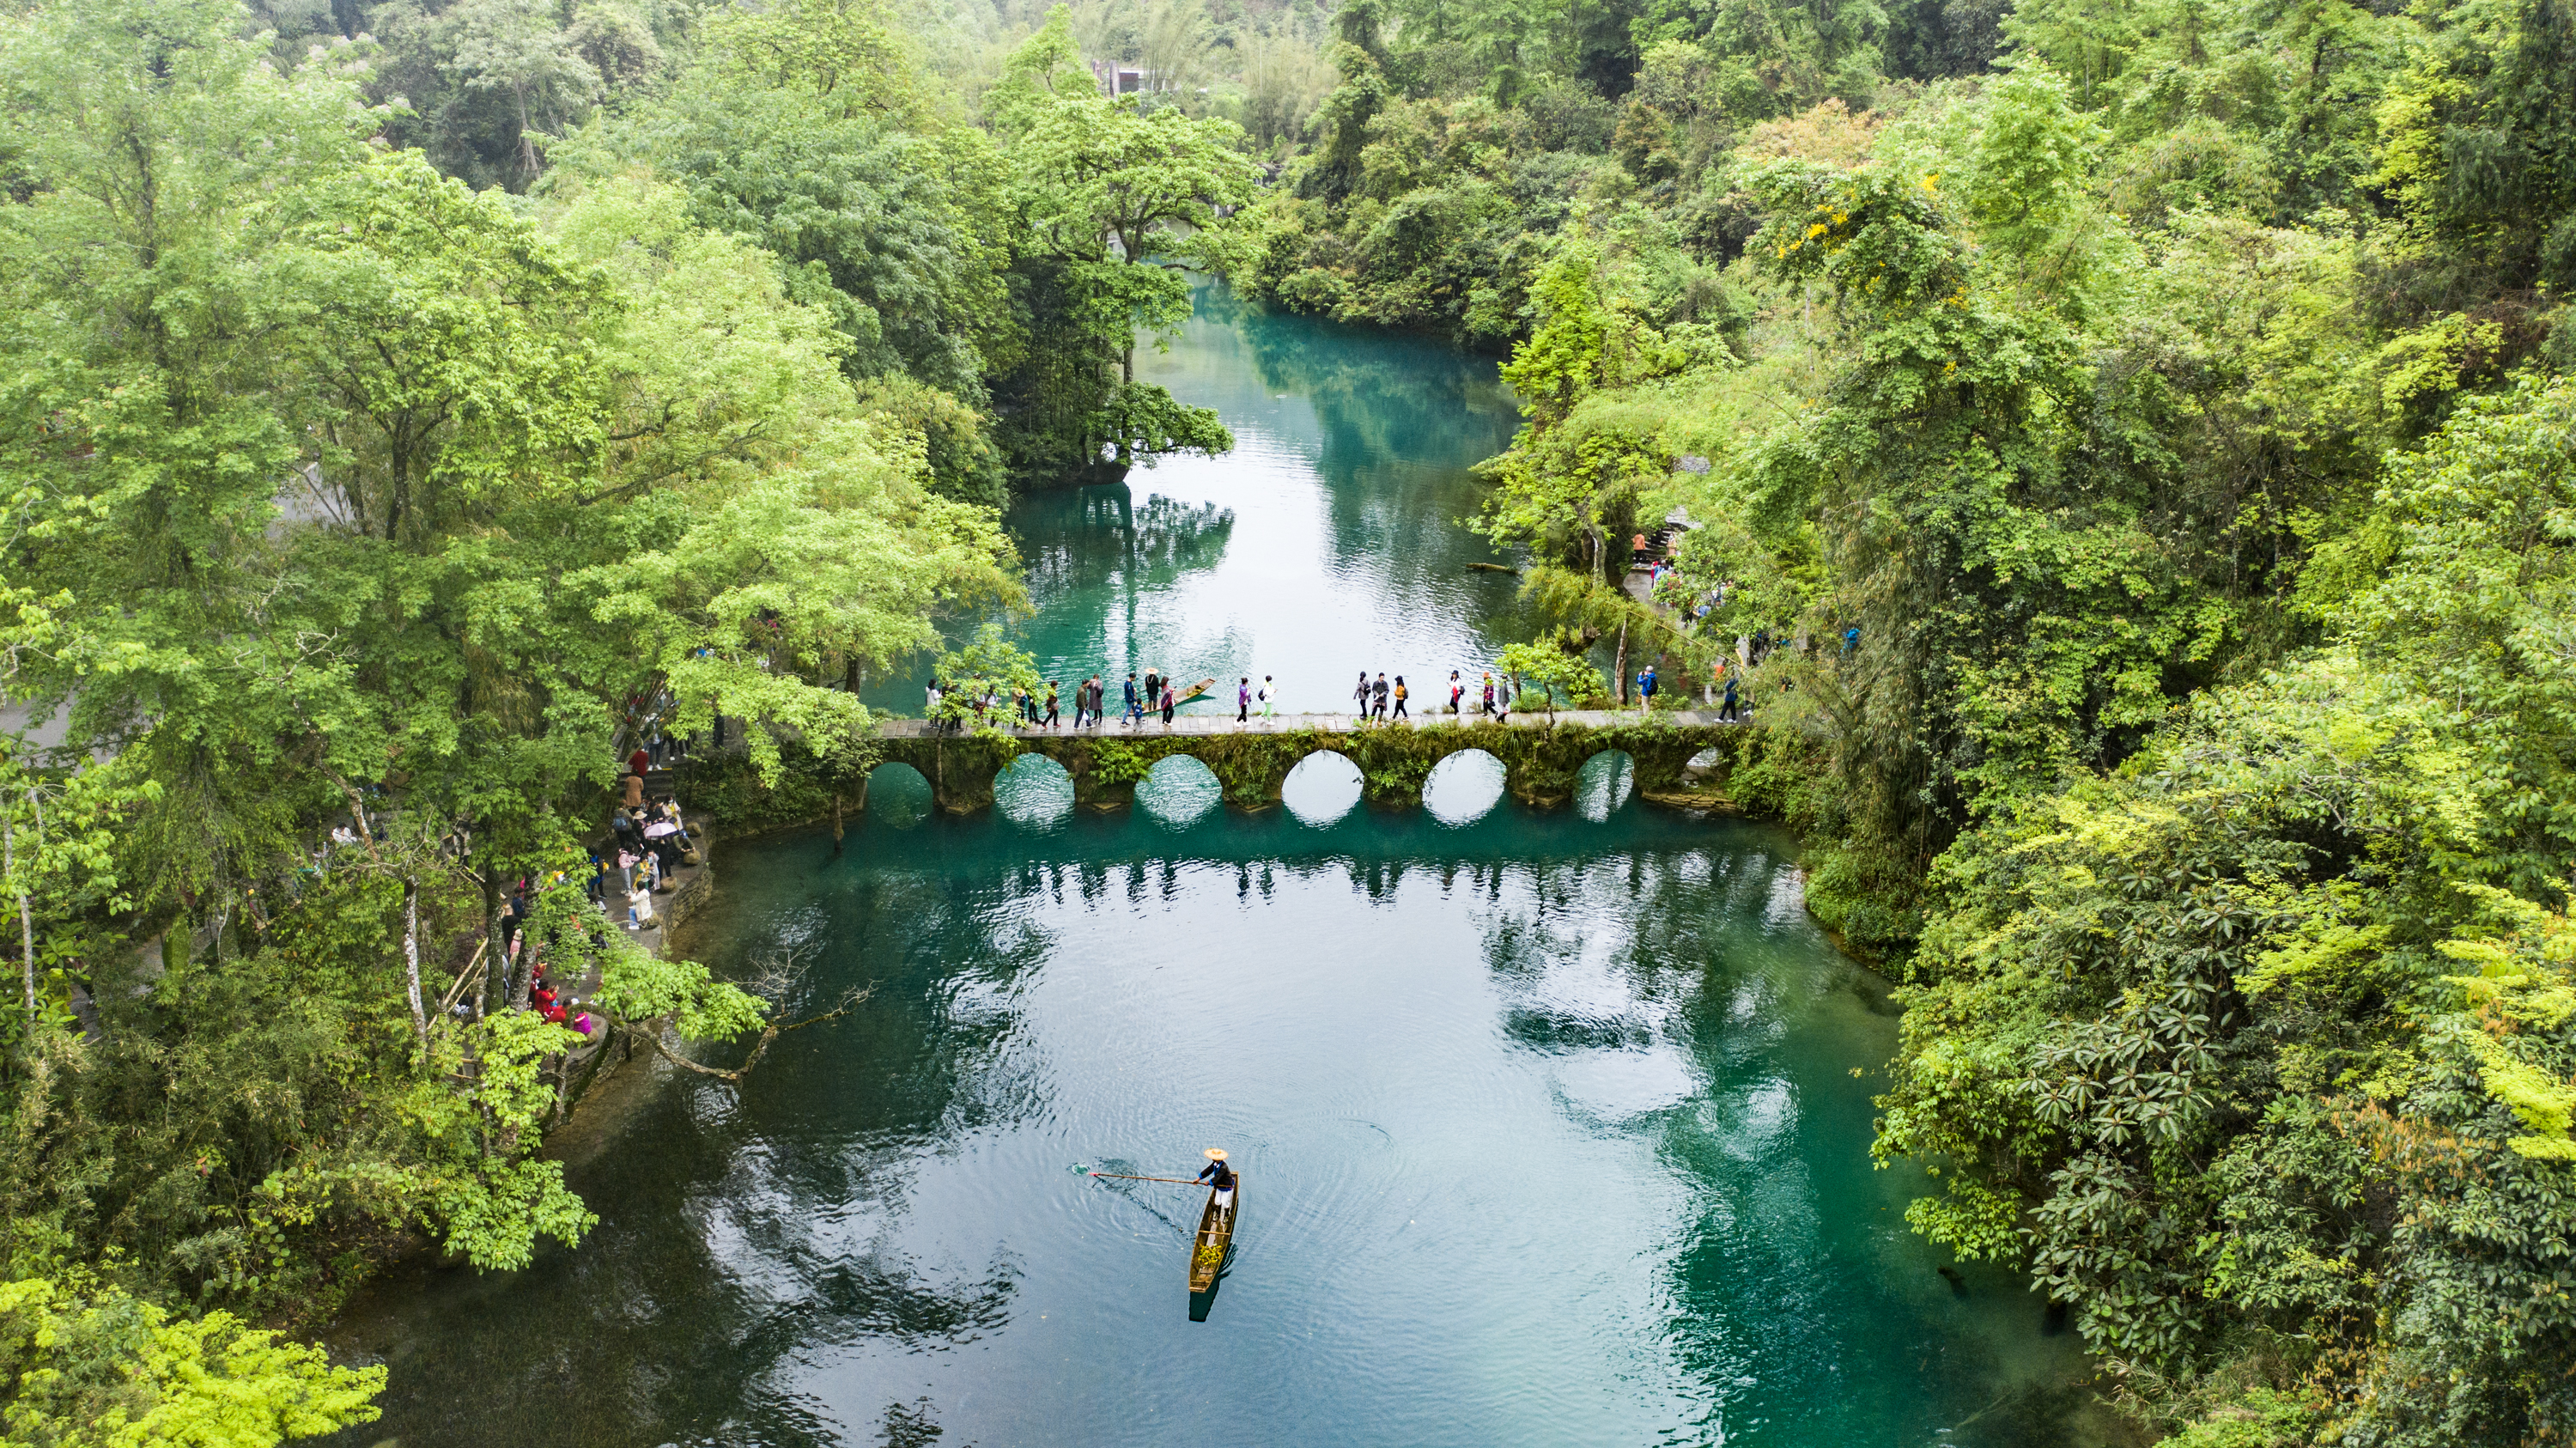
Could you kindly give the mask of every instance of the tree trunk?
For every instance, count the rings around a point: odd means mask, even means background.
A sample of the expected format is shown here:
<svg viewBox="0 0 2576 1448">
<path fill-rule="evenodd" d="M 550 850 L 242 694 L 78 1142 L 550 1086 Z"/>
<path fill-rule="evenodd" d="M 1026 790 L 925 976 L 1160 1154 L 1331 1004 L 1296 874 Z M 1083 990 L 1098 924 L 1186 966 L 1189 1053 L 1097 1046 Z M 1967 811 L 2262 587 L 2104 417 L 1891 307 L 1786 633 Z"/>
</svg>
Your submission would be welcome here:
<svg viewBox="0 0 2576 1448">
<path fill-rule="evenodd" d="M 517 116 L 520 159 L 525 178 L 532 183 L 540 171 L 539 157 L 529 133 L 531 125 L 528 111 L 525 87 L 521 85 L 513 88 Z"/>
<path fill-rule="evenodd" d="M 24 888 L 16 890 L 16 903 L 21 923 L 25 1002 L 31 1029 L 36 1009 L 36 978 L 33 954 L 30 898 Z M 8 874 L 15 884 L 14 843 L 14 822 L 0 817 L 0 871 Z"/>
<path fill-rule="evenodd" d="M 1617 680 L 1617 701 L 1622 708 L 1629 702 L 1627 668 L 1627 644 L 1628 626 L 1624 619 L 1620 626 L 1616 651 L 1614 668 Z"/>
<path fill-rule="evenodd" d="M 486 930 L 485 964 L 482 979 L 474 994 L 475 1017 L 480 1020 L 485 1014 L 488 998 L 505 993 L 508 955 L 501 909 L 502 879 L 498 865 L 488 859 L 480 873 Z"/>
<path fill-rule="evenodd" d="M 532 944 L 523 947 L 516 957 L 507 961 L 502 979 L 503 992 L 500 1009 L 517 1010 L 526 998 L 536 953 Z"/>
<path fill-rule="evenodd" d="M 408 1004 L 425 1064 L 428 1058 L 429 1034 L 420 973 L 418 927 L 418 902 L 419 888 L 416 880 L 406 875 L 403 900 L 404 924 L 403 946 Z"/>
</svg>

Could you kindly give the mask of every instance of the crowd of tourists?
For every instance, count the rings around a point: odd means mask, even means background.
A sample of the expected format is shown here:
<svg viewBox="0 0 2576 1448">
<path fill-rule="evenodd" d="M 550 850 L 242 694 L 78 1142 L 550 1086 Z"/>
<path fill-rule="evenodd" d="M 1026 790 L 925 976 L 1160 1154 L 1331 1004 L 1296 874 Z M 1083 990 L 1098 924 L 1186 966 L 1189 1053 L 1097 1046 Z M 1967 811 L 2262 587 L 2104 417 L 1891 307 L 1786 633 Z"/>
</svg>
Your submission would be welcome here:
<svg viewBox="0 0 2576 1448">
<path fill-rule="evenodd" d="M 1187 686 L 1156 668 L 1128 673 L 1119 686 L 1119 705 L 1114 715 L 1108 706 L 1108 687 L 1099 674 L 1082 679 L 1071 689 L 1071 723 L 1064 719 L 1066 693 L 1060 680 L 1006 690 L 985 681 L 952 682 L 933 678 L 925 687 L 925 713 L 938 733 L 997 726 L 1032 731 L 1101 729 L 1114 719 L 1121 729 L 1170 728 L 1180 707 L 1209 693 L 1209 683 Z M 1484 670 L 1470 684 L 1461 670 L 1450 671 L 1443 696 L 1424 706 L 1404 675 L 1361 670 L 1350 694 L 1353 718 L 1364 724 L 1411 721 L 1422 713 L 1505 721 L 1525 697 L 1510 674 Z M 1711 666 L 1704 697 L 1726 722 L 1748 722 L 1752 708 L 1747 673 L 1776 647 L 1769 632 L 1755 634 L 1734 659 L 1721 656 Z M 1244 727 L 1276 718 L 1281 689 L 1276 677 L 1242 675 L 1231 689 L 1236 725 Z M 1656 668 L 1649 663 L 1633 680 L 1640 710 L 1652 709 L 1663 687 Z M 1843 653 L 1851 653 L 1857 638 L 1856 628 L 1843 635 Z"/>
<path fill-rule="evenodd" d="M 675 887 L 674 876 L 684 864 L 696 863 L 696 851 L 674 799 L 647 799 L 647 780 L 654 763 L 650 747 L 640 746 L 631 753 L 619 781 L 620 799 L 610 818 L 610 838 L 591 858 L 590 899 L 613 917 L 622 909 L 626 929 L 642 930 L 655 924 L 654 897 Z"/>
</svg>

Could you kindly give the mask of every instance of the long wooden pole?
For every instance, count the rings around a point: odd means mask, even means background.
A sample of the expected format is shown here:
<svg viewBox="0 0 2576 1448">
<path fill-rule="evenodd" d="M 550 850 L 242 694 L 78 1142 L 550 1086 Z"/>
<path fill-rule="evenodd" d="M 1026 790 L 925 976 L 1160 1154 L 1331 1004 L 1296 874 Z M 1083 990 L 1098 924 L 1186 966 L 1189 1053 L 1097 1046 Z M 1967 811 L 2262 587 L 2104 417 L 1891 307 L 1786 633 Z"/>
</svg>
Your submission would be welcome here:
<svg viewBox="0 0 2576 1448">
<path fill-rule="evenodd" d="M 1104 1173 L 1095 1171 L 1086 1174 L 1093 1177 L 1140 1180 L 1189 1185 L 1200 1185 L 1205 1183 L 1197 1179 L 1184 1179 L 1126 1174 Z"/>
</svg>

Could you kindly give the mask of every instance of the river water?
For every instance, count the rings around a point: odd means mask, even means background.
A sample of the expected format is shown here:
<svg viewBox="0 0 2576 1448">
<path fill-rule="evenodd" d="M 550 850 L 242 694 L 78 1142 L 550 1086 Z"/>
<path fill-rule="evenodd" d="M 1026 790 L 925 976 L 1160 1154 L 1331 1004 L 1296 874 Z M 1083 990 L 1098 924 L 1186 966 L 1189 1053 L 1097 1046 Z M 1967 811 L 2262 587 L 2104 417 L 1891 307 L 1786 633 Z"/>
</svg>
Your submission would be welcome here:
<svg viewBox="0 0 2576 1448">
<path fill-rule="evenodd" d="M 392 1367 L 384 1421 L 342 1441 L 427 1445 L 1275 1445 L 2080 1445 L 2102 1440 L 2079 1357 L 2010 1274 L 1955 1269 L 1902 1225 L 1921 1172 L 1870 1167 L 1870 1098 L 1896 1036 L 1884 982 L 1840 956 L 1803 913 L 1791 844 L 1774 830 L 1630 801 L 1616 758 L 1595 760 L 1574 809 L 1531 813 L 1466 764 L 1434 776 L 1429 809 L 1389 815 L 1351 806 L 1358 781 L 1321 756 L 1291 779 L 1286 810 L 1231 814 L 1182 762 L 1157 772 L 1127 815 L 1078 818 L 1044 775 L 1006 776 L 999 809 L 966 821 L 933 815 L 919 779 L 883 774 L 842 849 L 814 830 L 725 847 L 719 898 L 693 929 L 699 955 L 728 972 L 781 949 L 804 953 L 812 995 L 874 983 L 852 1017 L 786 1036 L 741 1091 L 639 1071 L 586 1107 L 563 1140 L 571 1180 L 603 1218 L 590 1240 L 512 1276 L 417 1265 L 347 1313 L 334 1345 Z M 1454 524 L 1474 503 L 1468 467 L 1506 441 L 1514 419 L 1490 365 L 1403 340 L 1234 311 L 1208 295 L 1203 316 L 1147 374 L 1226 416 L 1239 452 L 1025 505 L 1014 517 L 1042 605 L 1031 644 L 1053 668 L 1278 673 L 1292 707 L 1331 707 L 1354 672 L 1467 669 L 1518 630 L 1508 578 L 1462 570 L 1488 553 Z M 1212 1300 L 1186 1293 L 1187 1240 L 1203 1195 L 1184 1187 L 1093 1179 L 1078 1168 L 1187 1176 L 1216 1145 L 1245 1173 L 1238 1253 Z"/>
</svg>

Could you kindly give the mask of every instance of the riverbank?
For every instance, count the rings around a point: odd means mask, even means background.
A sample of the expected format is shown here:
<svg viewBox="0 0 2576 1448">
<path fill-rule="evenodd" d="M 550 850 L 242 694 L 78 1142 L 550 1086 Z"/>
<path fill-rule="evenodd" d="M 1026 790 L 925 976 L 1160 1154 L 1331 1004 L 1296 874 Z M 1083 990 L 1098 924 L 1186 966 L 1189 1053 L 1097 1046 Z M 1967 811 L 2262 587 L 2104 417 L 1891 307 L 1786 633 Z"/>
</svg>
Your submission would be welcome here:
<svg viewBox="0 0 2576 1448">
<path fill-rule="evenodd" d="M 687 922 L 713 900 L 715 833 L 700 821 L 692 831 L 699 862 L 681 864 L 664 876 L 667 888 L 655 895 L 652 922 L 630 930 L 611 911 L 611 928 L 625 931 L 632 943 L 649 955 L 665 956 Z M 582 1102 L 637 1055 L 636 1024 L 611 1018 L 590 1043 L 562 1057 L 556 1069 L 557 1099 L 544 1155 L 556 1157 L 555 1133 L 573 1118 Z M 593 955 L 578 979 L 557 985 L 560 992 L 575 1002 L 592 1003 L 603 985 L 602 958 Z M 690 813 L 683 801 L 683 816 Z"/>
</svg>

